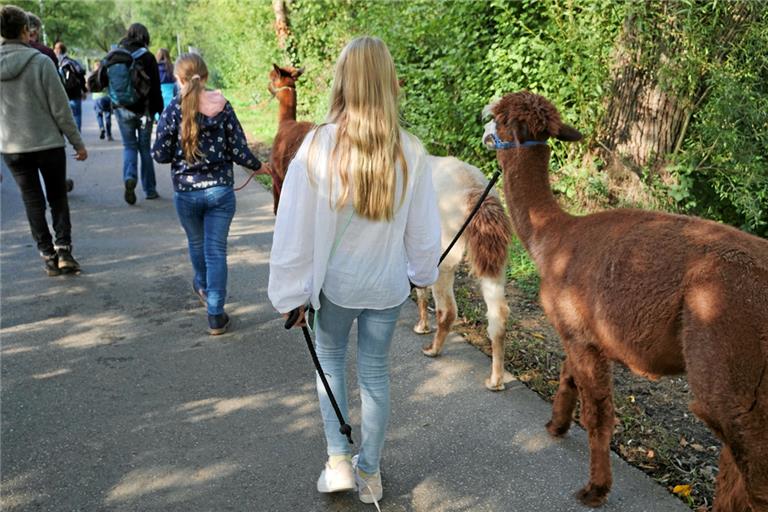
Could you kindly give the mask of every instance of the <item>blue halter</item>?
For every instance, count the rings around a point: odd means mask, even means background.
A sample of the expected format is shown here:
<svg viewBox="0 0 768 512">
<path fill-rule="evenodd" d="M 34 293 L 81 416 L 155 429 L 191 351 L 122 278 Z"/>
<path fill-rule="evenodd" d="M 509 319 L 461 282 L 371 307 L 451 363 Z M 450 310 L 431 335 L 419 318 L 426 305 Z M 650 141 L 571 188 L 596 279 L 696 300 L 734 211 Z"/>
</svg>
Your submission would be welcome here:
<svg viewBox="0 0 768 512">
<path fill-rule="evenodd" d="M 535 140 L 527 141 L 522 143 L 518 142 L 513 142 L 503 141 L 494 133 L 489 134 L 493 141 L 493 145 L 488 144 L 487 146 L 489 149 L 493 149 L 497 150 L 502 149 L 510 149 L 524 147 L 529 147 L 539 145 L 547 145 L 547 141 L 541 141 Z"/>
</svg>

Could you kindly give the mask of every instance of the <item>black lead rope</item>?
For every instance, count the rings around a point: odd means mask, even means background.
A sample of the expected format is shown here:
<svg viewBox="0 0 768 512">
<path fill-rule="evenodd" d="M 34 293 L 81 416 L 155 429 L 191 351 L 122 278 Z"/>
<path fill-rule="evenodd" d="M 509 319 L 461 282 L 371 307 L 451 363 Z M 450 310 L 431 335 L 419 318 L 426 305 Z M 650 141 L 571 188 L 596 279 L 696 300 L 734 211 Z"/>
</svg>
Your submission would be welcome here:
<svg viewBox="0 0 768 512">
<path fill-rule="evenodd" d="M 449 253 L 477 212 L 480 208 L 483 202 L 497 181 L 501 173 L 501 169 L 498 169 L 493 176 L 471 212 L 449 245 L 445 250 L 439 259 L 438 266 L 442 263 Z"/>
<path fill-rule="evenodd" d="M 340 424 L 339 432 L 346 436 L 350 444 L 354 444 L 351 436 L 352 430 L 349 424 L 346 423 L 324 373 L 319 360 L 313 343 L 307 326 L 305 324 L 302 329 L 306 343 L 316 369 L 331 403 Z M 285 324 L 285 329 L 291 329 L 299 318 L 300 312 L 299 307 L 290 312 L 289 316 Z"/>
<path fill-rule="evenodd" d="M 302 329 L 306 343 L 316 369 L 332 405 L 340 424 L 339 432 L 346 436 L 350 444 L 354 444 L 351 436 L 352 430 L 349 424 L 346 423 L 324 373 L 313 343 L 307 326 L 305 324 Z M 449 245 L 445 250 L 439 259 L 438 266 L 442 263 L 449 253 L 477 212 L 500 176 L 502 170 L 497 170 L 493 176 L 471 212 Z M 289 316 L 285 324 L 285 329 L 291 329 L 299 318 L 300 312 L 299 307 L 290 312 Z"/>
</svg>

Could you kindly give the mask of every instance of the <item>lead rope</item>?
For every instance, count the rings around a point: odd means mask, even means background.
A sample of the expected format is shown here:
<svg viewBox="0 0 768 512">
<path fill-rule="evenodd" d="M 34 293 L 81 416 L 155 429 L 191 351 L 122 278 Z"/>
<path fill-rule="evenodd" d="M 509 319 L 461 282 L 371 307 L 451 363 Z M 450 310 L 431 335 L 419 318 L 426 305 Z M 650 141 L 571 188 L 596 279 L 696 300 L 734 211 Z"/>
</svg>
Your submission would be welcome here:
<svg viewBox="0 0 768 512">
<path fill-rule="evenodd" d="M 494 174 L 476 204 L 451 242 L 441 256 L 438 262 L 438 266 L 442 263 L 449 253 L 477 212 L 500 176 L 502 170 L 498 169 Z"/>
<path fill-rule="evenodd" d="M 318 357 L 313 343 L 307 325 L 303 325 L 302 330 L 306 344 L 318 374 L 340 424 L 339 432 L 347 437 L 350 444 L 354 444 L 351 436 L 352 430 L 350 426 L 345 421 L 325 375 Z M 351 222 L 354 212 L 353 208 L 339 236 L 335 241 L 329 256 L 329 261 L 335 252 L 340 242 L 341 238 Z M 299 318 L 300 312 L 300 306 L 290 312 L 289 316 L 284 325 L 285 329 L 291 329 Z M 314 321 L 316 325 L 317 315 L 312 314 L 311 306 L 307 310 Z M 313 325 L 313 330 L 317 326 Z"/>
</svg>

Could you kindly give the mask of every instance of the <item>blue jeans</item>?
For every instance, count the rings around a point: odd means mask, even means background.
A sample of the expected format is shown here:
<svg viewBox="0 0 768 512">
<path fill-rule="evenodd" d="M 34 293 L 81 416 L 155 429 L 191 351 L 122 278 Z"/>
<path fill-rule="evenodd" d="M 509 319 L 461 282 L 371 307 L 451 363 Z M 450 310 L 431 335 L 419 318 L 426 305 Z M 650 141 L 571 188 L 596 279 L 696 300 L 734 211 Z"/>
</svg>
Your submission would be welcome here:
<svg viewBox="0 0 768 512">
<path fill-rule="evenodd" d="M 107 136 L 111 137 L 111 123 L 112 107 L 110 98 L 107 96 L 103 96 L 94 100 L 94 110 L 96 114 L 97 122 L 100 130 L 105 131 Z"/>
<path fill-rule="evenodd" d="M 152 119 L 148 116 L 140 116 L 129 110 L 122 108 L 116 108 L 115 110 L 124 148 L 123 155 L 123 181 L 130 179 L 137 180 L 139 155 L 141 162 L 141 184 L 146 195 L 154 195 L 156 191 L 156 182 L 153 161 L 151 151 Z"/>
<path fill-rule="evenodd" d="M 223 314 L 226 297 L 227 271 L 227 237 L 236 207 L 235 194 L 232 186 L 217 186 L 210 188 L 186 192 L 176 192 L 174 196 L 175 207 L 181 224 L 187 235 L 190 259 L 194 270 L 194 287 L 207 293 L 207 311 L 209 315 Z"/>
<path fill-rule="evenodd" d="M 82 117 L 82 99 L 71 99 L 68 101 L 70 107 L 78 129 L 78 131 L 81 131 Z"/>
<path fill-rule="evenodd" d="M 363 472 L 372 473 L 378 472 L 390 411 L 389 352 L 401 305 L 382 310 L 344 308 L 333 303 L 321 293 L 315 328 L 316 332 L 316 350 L 324 372 L 344 418 L 348 420 L 346 368 L 346 354 L 350 330 L 356 318 L 358 326 L 357 373 L 361 399 L 362 438 L 359 451 L 358 466 Z M 351 446 L 345 436 L 339 432 L 340 425 L 320 378 L 316 376 L 317 387 L 327 444 L 327 455 L 342 455 L 351 453 Z"/>
</svg>

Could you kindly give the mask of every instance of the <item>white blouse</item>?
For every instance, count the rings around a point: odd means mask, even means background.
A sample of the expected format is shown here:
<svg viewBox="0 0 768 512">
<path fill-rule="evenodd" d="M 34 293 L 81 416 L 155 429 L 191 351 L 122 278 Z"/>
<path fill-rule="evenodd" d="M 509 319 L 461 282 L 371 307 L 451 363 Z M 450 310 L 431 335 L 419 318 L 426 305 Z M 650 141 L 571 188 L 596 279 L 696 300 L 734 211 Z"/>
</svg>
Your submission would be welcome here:
<svg viewBox="0 0 768 512">
<path fill-rule="evenodd" d="M 416 138 L 401 129 L 401 141 L 408 169 L 408 181 L 403 204 L 399 203 L 402 186 L 402 176 L 399 166 L 394 219 L 390 221 L 372 221 L 355 214 L 350 204 L 337 211 L 330 203 L 328 156 L 334 146 L 336 125 L 321 126 L 313 152 L 313 183 L 309 179 L 307 167 L 309 147 L 317 130 L 308 133 L 289 167 L 282 190 L 275 226 L 270 261 L 268 296 L 276 310 L 283 314 L 309 302 L 318 310 L 320 291 L 334 304 L 351 309 L 384 309 L 400 305 L 410 294 L 409 280 L 418 286 L 428 286 L 436 281 L 438 274 L 437 266 L 441 250 L 439 213 L 426 152 Z M 336 191 L 339 181 L 337 177 L 333 182 Z"/>
</svg>

